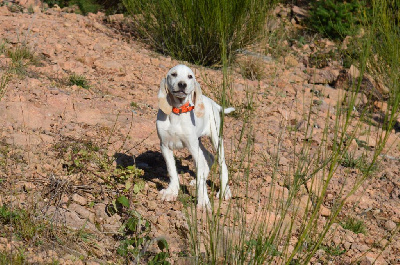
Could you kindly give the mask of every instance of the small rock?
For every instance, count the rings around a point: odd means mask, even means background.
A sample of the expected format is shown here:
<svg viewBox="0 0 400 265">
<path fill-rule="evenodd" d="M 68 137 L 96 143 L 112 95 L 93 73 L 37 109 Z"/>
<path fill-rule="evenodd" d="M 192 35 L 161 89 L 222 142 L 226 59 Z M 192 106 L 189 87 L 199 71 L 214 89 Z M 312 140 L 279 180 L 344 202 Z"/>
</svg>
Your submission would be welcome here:
<svg viewBox="0 0 400 265">
<path fill-rule="evenodd" d="M 285 57 L 285 64 L 289 66 L 290 67 L 294 67 L 298 65 L 299 63 L 297 59 L 292 55 L 289 55 Z"/>
<path fill-rule="evenodd" d="M 122 14 L 117 14 L 113 15 L 108 16 L 108 18 L 107 18 L 109 22 L 122 22 L 124 19 L 124 15 Z"/>
<path fill-rule="evenodd" d="M 75 193 L 75 194 L 72 195 L 71 199 L 77 203 L 83 206 L 87 204 L 87 199 L 84 197 L 80 195 Z"/>
<path fill-rule="evenodd" d="M 34 13 L 41 13 L 41 8 L 38 6 L 34 6 L 32 9 Z"/>
<path fill-rule="evenodd" d="M 282 166 L 288 165 L 289 161 L 288 159 L 283 156 L 280 156 L 279 159 L 279 165 L 284 165 Z"/>
<path fill-rule="evenodd" d="M 352 243 L 348 242 L 344 242 L 343 245 L 346 250 L 349 250 L 351 247 Z"/>
<path fill-rule="evenodd" d="M 114 214 L 113 216 L 106 218 L 105 222 L 108 224 L 115 225 L 116 225 L 120 226 L 121 224 L 120 219 L 121 221 L 121 216 L 117 214 Z"/>
<path fill-rule="evenodd" d="M 148 204 L 148 209 L 152 211 L 155 211 L 158 207 L 157 203 L 154 201 L 149 201 Z"/>
<path fill-rule="evenodd" d="M 102 203 L 97 203 L 99 204 L 94 205 L 94 212 L 96 217 L 96 221 L 100 223 L 103 223 L 101 222 L 109 217 L 107 214 L 106 209 L 106 204 Z"/>
<path fill-rule="evenodd" d="M 396 223 L 391 220 L 387 220 L 389 221 L 386 221 L 384 227 L 385 225 L 385 229 L 389 231 L 393 231 L 396 227 L 397 226 Z"/>
<path fill-rule="evenodd" d="M 300 20 L 301 19 L 305 19 L 303 18 L 309 17 L 308 11 L 304 9 L 297 6 L 293 6 L 292 9 L 292 11 L 295 17 Z"/>
<path fill-rule="evenodd" d="M 357 250 L 361 252 L 365 252 L 370 248 L 366 245 L 362 244 L 353 243 L 351 247 L 351 249 Z"/>
<path fill-rule="evenodd" d="M 2 16 L 6 16 L 11 15 L 11 13 L 6 5 L 2 6 L 0 8 L 0 15 Z"/>
<path fill-rule="evenodd" d="M 362 257 L 360 261 L 360 265 L 373 265 L 371 264 L 378 265 L 387 265 L 387 263 L 383 258 L 381 255 L 379 255 L 372 253 L 366 253 L 365 256 Z"/>
<path fill-rule="evenodd" d="M 103 225 L 104 232 L 114 233 L 118 233 L 118 231 L 120 227 L 120 225 L 114 224 L 103 224 L 102 227 Z"/>
<path fill-rule="evenodd" d="M 58 12 L 61 12 L 61 9 L 59 5 L 55 4 L 54 5 L 52 9 Z"/>
<path fill-rule="evenodd" d="M 379 242 L 379 245 L 381 248 L 385 248 L 389 242 L 388 240 L 384 239 L 383 239 Z"/>
<path fill-rule="evenodd" d="M 358 137 L 358 140 L 365 142 L 366 142 L 369 147 L 375 147 L 376 145 L 376 141 L 373 135 L 362 135 Z"/>
<path fill-rule="evenodd" d="M 309 81 L 310 84 L 333 84 L 339 75 L 339 71 L 331 69 L 315 69 L 311 74 Z"/>
<path fill-rule="evenodd" d="M 321 216 L 327 217 L 330 216 L 331 212 L 331 210 L 322 205 L 321 206 Z"/>
<path fill-rule="evenodd" d="M 163 230 L 165 230 L 169 228 L 169 221 L 167 216 L 165 215 L 160 215 L 157 221 L 157 222 Z"/>
<path fill-rule="evenodd" d="M 353 140 L 351 141 L 348 149 L 350 150 L 348 151 L 353 151 L 353 152 L 357 150 L 358 150 L 358 145 L 356 140 L 355 139 L 351 139 Z"/>
<path fill-rule="evenodd" d="M 97 43 L 93 46 L 93 50 L 98 52 L 102 52 L 104 50 L 104 46 L 100 43 L 99 42 Z"/>
<path fill-rule="evenodd" d="M 99 265 L 102 264 L 98 262 L 93 260 L 90 260 L 86 262 L 86 265 Z"/>
<path fill-rule="evenodd" d="M 88 220 L 92 223 L 96 222 L 95 221 L 95 214 L 84 207 L 75 203 L 71 203 L 73 204 L 69 205 L 68 209 L 77 213 L 83 218 Z"/>
<path fill-rule="evenodd" d="M 360 75 L 360 71 L 353 65 L 351 65 L 351 66 L 348 73 L 349 73 L 350 76 L 353 80 L 359 77 Z"/>
</svg>

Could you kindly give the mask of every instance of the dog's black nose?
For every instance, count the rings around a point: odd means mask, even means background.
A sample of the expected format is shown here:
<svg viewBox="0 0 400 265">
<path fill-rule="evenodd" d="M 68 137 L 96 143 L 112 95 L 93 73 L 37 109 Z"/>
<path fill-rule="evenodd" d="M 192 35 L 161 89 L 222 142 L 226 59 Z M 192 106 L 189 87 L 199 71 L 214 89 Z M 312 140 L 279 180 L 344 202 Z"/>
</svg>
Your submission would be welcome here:
<svg viewBox="0 0 400 265">
<path fill-rule="evenodd" d="M 178 83 L 178 87 L 181 89 L 185 89 L 187 86 L 186 82 L 181 81 L 179 82 Z"/>
</svg>

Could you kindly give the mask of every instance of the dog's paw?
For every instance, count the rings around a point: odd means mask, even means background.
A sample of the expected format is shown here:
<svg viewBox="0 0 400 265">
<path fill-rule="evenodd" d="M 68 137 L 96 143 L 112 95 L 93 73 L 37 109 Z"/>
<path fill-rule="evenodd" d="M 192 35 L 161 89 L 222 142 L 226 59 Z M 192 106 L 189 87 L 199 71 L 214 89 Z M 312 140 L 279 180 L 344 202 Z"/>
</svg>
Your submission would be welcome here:
<svg viewBox="0 0 400 265">
<path fill-rule="evenodd" d="M 197 208 L 199 210 L 211 211 L 211 204 L 209 200 L 207 199 L 208 200 L 204 200 L 198 201 Z"/>
<path fill-rule="evenodd" d="M 162 201 L 175 201 L 177 199 L 178 195 L 178 191 L 179 190 L 168 187 L 167 189 L 164 189 L 160 191 L 160 196 Z"/>
<path fill-rule="evenodd" d="M 222 198 L 225 200 L 229 200 L 232 196 L 231 191 L 229 186 L 226 186 L 224 193 L 222 194 Z M 220 196 L 220 191 L 219 191 L 216 196 L 219 200 Z"/>
</svg>

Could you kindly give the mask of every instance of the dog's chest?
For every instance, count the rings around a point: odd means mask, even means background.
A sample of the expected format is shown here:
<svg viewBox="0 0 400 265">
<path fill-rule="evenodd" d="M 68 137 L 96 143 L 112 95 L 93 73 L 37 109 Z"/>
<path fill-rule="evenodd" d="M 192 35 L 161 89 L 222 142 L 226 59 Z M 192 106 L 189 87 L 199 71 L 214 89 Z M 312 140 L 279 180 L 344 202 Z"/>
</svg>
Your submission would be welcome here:
<svg viewBox="0 0 400 265">
<path fill-rule="evenodd" d="M 182 114 L 182 116 L 176 117 L 172 116 L 172 119 L 168 119 L 160 124 L 158 124 L 159 135 L 160 135 L 163 144 L 167 145 L 171 149 L 181 149 L 185 147 L 187 143 L 191 141 L 195 134 L 194 126 L 191 124 L 190 120 L 186 119 Z"/>
</svg>

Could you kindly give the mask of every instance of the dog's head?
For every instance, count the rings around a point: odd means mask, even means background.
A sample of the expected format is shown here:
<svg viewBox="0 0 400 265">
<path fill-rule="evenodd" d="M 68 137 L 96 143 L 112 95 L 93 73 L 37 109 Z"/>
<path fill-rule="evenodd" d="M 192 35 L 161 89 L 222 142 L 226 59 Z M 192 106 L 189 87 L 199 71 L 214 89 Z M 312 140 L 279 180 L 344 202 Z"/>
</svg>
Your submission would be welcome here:
<svg viewBox="0 0 400 265">
<path fill-rule="evenodd" d="M 204 106 L 202 100 L 202 96 L 201 89 L 199 84 L 196 80 L 193 71 L 188 67 L 184 65 L 177 65 L 169 70 L 166 77 L 161 81 L 159 93 L 158 95 L 159 107 L 164 113 L 168 115 L 172 112 L 172 106 L 179 107 L 187 102 L 191 99 L 195 106 L 194 110 L 196 117 L 202 117 L 204 114 Z"/>
</svg>

